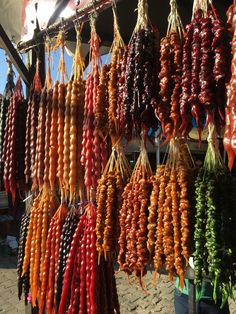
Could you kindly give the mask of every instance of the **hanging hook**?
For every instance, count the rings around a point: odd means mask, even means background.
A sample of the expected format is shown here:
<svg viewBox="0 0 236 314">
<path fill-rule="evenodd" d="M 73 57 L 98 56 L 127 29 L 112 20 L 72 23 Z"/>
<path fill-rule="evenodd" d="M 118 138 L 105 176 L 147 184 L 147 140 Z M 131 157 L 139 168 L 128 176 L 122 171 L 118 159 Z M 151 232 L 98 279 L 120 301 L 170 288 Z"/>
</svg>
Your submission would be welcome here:
<svg viewBox="0 0 236 314">
<path fill-rule="evenodd" d="M 117 11 L 117 7 L 116 0 L 112 0 L 112 8 L 116 11 Z"/>
<path fill-rule="evenodd" d="M 92 0 L 93 12 L 90 14 L 93 14 L 95 19 L 98 17 L 98 13 L 96 7 L 96 0 Z"/>
<path fill-rule="evenodd" d="M 80 22 L 79 21 L 78 11 L 76 8 L 75 13 L 75 20 L 74 18 L 73 22 L 75 29 L 79 26 Z"/>
</svg>

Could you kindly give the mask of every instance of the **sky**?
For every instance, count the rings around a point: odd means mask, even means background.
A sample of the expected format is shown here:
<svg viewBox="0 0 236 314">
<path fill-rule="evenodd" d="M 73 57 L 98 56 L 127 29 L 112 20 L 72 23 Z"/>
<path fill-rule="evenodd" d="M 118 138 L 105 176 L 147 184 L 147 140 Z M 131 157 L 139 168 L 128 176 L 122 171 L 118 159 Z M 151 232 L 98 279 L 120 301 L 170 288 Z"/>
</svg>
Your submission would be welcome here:
<svg viewBox="0 0 236 314">
<path fill-rule="evenodd" d="M 7 73 L 8 65 L 7 67 L 5 51 L 2 49 L 0 49 L 0 94 L 3 94 L 5 88 Z M 60 49 L 59 49 L 55 52 L 53 52 L 52 64 L 51 65 L 52 78 L 53 82 L 57 79 L 59 79 L 58 71 L 58 67 L 60 56 Z M 68 78 L 70 78 L 72 69 L 73 58 L 66 53 L 66 50 L 65 52 L 65 60 Z M 109 63 L 110 61 L 111 56 L 109 54 L 109 58 L 106 54 L 101 57 L 102 63 Z M 18 76 L 16 69 L 14 67 L 15 77 L 15 82 Z M 24 92 L 25 94 L 25 86 L 23 81 L 22 80 L 23 84 Z M 86 70 L 85 72 L 85 77 L 86 75 Z M 47 72 L 47 67 L 46 70 Z"/>
<path fill-rule="evenodd" d="M 0 94 L 3 94 L 5 87 L 7 74 L 8 66 L 6 62 L 6 58 L 5 51 L 2 49 L 0 49 Z M 52 76 L 53 81 L 57 79 L 58 78 L 59 80 L 58 71 L 57 71 L 60 55 L 60 50 L 57 50 L 57 51 L 53 53 L 53 61 L 51 66 Z M 67 71 L 68 77 L 70 77 L 71 73 L 73 59 L 65 52 L 65 60 Z M 16 70 L 14 67 L 15 76 L 15 80 L 16 80 L 18 75 Z"/>
</svg>

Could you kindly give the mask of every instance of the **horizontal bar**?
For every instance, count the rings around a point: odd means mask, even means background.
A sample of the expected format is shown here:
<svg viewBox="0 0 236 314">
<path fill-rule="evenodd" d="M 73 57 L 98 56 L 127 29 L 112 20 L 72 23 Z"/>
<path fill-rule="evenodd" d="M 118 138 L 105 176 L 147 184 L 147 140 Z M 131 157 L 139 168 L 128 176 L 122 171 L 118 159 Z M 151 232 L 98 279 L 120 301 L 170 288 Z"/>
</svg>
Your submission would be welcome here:
<svg viewBox="0 0 236 314">
<path fill-rule="evenodd" d="M 53 36 L 58 33 L 60 29 L 67 31 L 73 28 L 74 28 L 74 23 L 77 22 L 87 22 L 89 19 L 89 15 L 95 11 L 95 12 L 99 13 L 106 9 L 107 9 L 112 6 L 113 2 L 119 2 L 122 0 L 93 0 L 92 2 L 85 7 L 79 10 L 77 10 L 75 14 L 67 19 L 65 19 L 52 25 L 45 29 L 44 29 L 36 34 L 35 37 L 28 41 L 24 42 L 20 42 L 17 47 L 18 51 L 25 52 L 35 46 L 39 44 L 44 42 L 46 36 Z"/>
</svg>

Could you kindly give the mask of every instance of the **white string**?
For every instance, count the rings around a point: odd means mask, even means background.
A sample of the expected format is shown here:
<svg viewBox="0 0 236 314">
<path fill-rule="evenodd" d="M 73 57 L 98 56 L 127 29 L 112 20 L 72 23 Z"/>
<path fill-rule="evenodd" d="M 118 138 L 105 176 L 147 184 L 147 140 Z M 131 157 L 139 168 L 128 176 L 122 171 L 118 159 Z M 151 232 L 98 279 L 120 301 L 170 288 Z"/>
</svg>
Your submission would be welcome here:
<svg viewBox="0 0 236 314">
<path fill-rule="evenodd" d="M 180 37 L 181 38 L 182 38 L 184 31 L 183 25 L 178 11 L 178 8 L 176 0 L 170 0 L 170 9 L 171 7 L 170 13 L 168 17 L 168 21 L 167 36 L 171 34 L 172 33 L 178 33 Z"/>
<path fill-rule="evenodd" d="M 212 4 L 212 0 L 194 0 L 193 6 L 192 17 L 192 21 L 194 18 L 194 16 L 197 10 L 202 10 L 203 14 L 203 15 L 205 18 L 208 10 L 208 6 Z"/>
</svg>

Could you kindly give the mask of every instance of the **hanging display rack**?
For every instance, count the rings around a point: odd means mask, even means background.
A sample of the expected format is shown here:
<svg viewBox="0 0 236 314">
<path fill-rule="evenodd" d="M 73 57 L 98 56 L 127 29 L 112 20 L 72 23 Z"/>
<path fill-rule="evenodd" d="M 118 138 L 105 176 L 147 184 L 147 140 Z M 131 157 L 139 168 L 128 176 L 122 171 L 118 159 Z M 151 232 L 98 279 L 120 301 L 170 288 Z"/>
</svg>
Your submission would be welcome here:
<svg viewBox="0 0 236 314">
<path fill-rule="evenodd" d="M 61 20 L 37 33 L 35 35 L 31 40 L 24 42 L 19 42 L 17 49 L 21 52 L 25 52 L 40 44 L 44 42 L 46 36 L 52 37 L 60 31 L 58 30 L 63 30 L 66 32 L 72 29 L 76 23 L 83 23 L 89 21 L 90 14 L 98 14 L 103 11 L 107 9 L 118 2 L 122 0 L 92 0 L 89 4 L 82 8 L 76 11 L 74 15 L 66 19 L 61 18 Z"/>
</svg>

